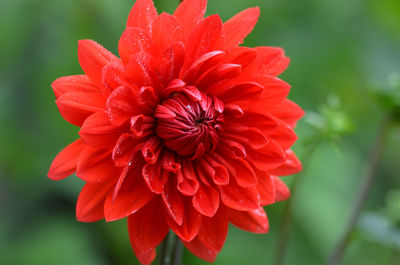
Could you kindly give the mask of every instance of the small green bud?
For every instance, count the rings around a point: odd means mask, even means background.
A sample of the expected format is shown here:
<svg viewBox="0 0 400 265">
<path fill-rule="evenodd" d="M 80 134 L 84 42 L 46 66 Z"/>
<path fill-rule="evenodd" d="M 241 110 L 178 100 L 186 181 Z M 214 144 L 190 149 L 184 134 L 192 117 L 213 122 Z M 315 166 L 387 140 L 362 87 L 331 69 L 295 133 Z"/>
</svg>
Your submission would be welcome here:
<svg viewBox="0 0 400 265">
<path fill-rule="evenodd" d="M 340 100 L 336 95 L 329 95 L 325 104 L 320 108 L 318 113 L 310 111 L 306 113 L 305 120 L 308 124 L 315 129 L 315 134 L 320 136 L 331 141 L 335 141 L 340 139 L 344 135 L 353 131 L 354 129 L 354 124 L 342 108 Z"/>
</svg>

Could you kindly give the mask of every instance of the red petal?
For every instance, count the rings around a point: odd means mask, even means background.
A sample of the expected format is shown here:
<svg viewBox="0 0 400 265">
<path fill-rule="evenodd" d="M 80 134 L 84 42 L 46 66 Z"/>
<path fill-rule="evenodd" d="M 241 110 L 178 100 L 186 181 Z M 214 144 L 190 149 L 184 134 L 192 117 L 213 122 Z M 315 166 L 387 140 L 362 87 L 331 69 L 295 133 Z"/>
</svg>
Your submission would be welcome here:
<svg viewBox="0 0 400 265">
<path fill-rule="evenodd" d="M 277 177 L 275 177 L 274 184 L 275 184 L 276 194 L 276 201 L 280 201 L 287 200 L 290 196 L 290 191 L 286 184 L 279 178 Z"/>
<path fill-rule="evenodd" d="M 192 30 L 200 21 L 204 16 L 206 9 L 207 4 L 207 0 L 184 0 L 177 8 L 175 12 L 174 11 L 174 16 L 178 19 L 180 23 L 183 27 L 185 36 L 187 36 Z"/>
<path fill-rule="evenodd" d="M 224 209 L 220 209 L 212 218 L 206 217 L 202 217 L 202 224 L 199 232 L 197 237 L 206 247 L 214 250 L 218 252 L 222 249 L 228 232 L 228 217 Z"/>
<path fill-rule="evenodd" d="M 122 131 L 123 131 L 122 127 L 118 127 L 111 124 L 108 119 L 106 112 L 97 112 L 88 117 L 83 124 L 79 133 L 83 141 L 87 144 L 97 148 L 109 148 L 114 146 Z"/>
<path fill-rule="evenodd" d="M 94 85 L 92 81 L 85 75 L 75 75 L 71 76 L 66 76 L 56 79 L 51 85 L 55 94 L 56 98 L 58 98 L 65 93 L 74 92 L 100 92 L 100 89 Z"/>
<path fill-rule="evenodd" d="M 75 172 L 77 164 L 77 159 L 80 153 L 85 145 L 81 139 L 78 139 L 66 147 L 56 156 L 51 165 L 47 175 L 50 179 L 55 180 L 61 180 L 67 177 Z"/>
<path fill-rule="evenodd" d="M 186 45 L 186 49 L 185 68 L 190 66 L 193 62 L 201 56 L 209 52 L 224 49 L 223 26 L 221 19 L 218 15 L 212 15 L 202 20 L 193 30 L 189 36 Z"/>
<path fill-rule="evenodd" d="M 153 87 L 149 86 L 142 86 L 139 91 L 136 97 L 136 102 L 137 100 L 138 105 L 145 109 L 149 109 L 151 113 L 152 112 L 159 102 L 159 99 L 154 90 Z"/>
<path fill-rule="evenodd" d="M 183 65 L 185 56 L 185 45 L 181 42 L 174 42 L 166 49 L 162 55 L 160 63 L 160 74 L 162 77 L 164 84 L 164 86 L 168 86 L 173 79 L 178 78 Z"/>
<path fill-rule="evenodd" d="M 218 191 L 216 190 L 212 187 L 207 185 L 201 184 L 198 189 L 197 193 L 194 195 L 192 200 L 193 206 L 197 211 L 203 215 L 211 217 L 213 217 L 217 211 L 219 207 L 220 198 L 219 195 Z"/>
<path fill-rule="evenodd" d="M 203 88 L 205 91 L 212 85 L 219 82 L 223 82 L 225 80 L 230 80 L 240 75 L 241 70 L 241 66 L 237 64 L 222 64 L 213 68 L 208 72 L 202 76 L 201 76 L 199 80 L 195 83 L 197 88 Z"/>
<path fill-rule="evenodd" d="M 155 20 L 153 24 L 152 33 L 152 37 L 159 52 L 163 52 L 173 43 L 179 41 L 179 42 L 183 41 L 183 28 L 179 24 L 176 17 L 166 13 L 161 13 Z"/>
<path fill-rule="evenodd" d="M 231 104 L 227 104 L 223 107 L 225 107 L 225 111 L 224 114 L 228 116 L 231 115 L 235 118 L 239 118 L 243 117 L 244 113 L 243 109 L 238 105 L 237 104 L 233 104 L 229 103 Z"/>
<path fill-rule="evenodd" d="M 219 63 L 225 54 L 223 51 L 212 51 L 203 55 L 191 64 L 191 65 L 186 72 L 185 70 L 183 76 L 183 80 L 187 83 L 193 83 L 196 79 L 207 71 L 212 67 Z"/>
<path fill-rule="evenodd" d="M 290 126 L 286 123 L 282 121 L 278 121 L 278 127 L 275 128 L 275 129 L 268 132 L 268 136 L 275 140 L 283 149 L 287 149 L 291 147 L 296 141 L 298 138 L 292 127 Z"/>
<path fill-rule="evenodd" d="M 81 191 L 77 201 L 76 212 L 77 220 L 83 222 L 92 222 L 97 221 L 104 218 L 104 202 L 107 195 L 112 189 L 113 181 L 98 183 L 87 183 Z"/>
<path fill-rule="evenodd" d="M 131 243 L 132 248 L 134 253 L 135 253 L 136 257 L 141 264 L 144 265 L 150 265 L 154 260 L 156 256 L 156 252 L 155 248 L 151 249 L 145 250 L 144 251 L 139 249 L 134 245 Z"/>
<path fill-rule="evenodd" d="M 176 185 L 176 184 L 173 178 L 169 178 L 169 180 L 164 187 L 164 190 L 162 194 L 162 197 L 166 211 L 171 217 L 178 225 L 182 225 L 184 216 L 184 204 L 182 196 L 178 191 Z"/>
<path fill-rule="evenodd" d="M 248 127 L 254 127 L 259 129 L 263 131 L 268 131 L 273 129 L 277 127 L 278 125 L 275 117 L 270 115 L 266 113 L 264 109 L 258 109 L 254 110 L 248 107 L 243 109 L 244 113 L 243 117 L 240 117 L 240 119 L 236 119 L 235 124 L 242 124 L 241 128 L 244 125 Z M 233 127 L 237 126 L 232 124 Z"/>
<path fill-rule="evenodd" d="M 295 154 L 292 150 L 289 149 L 285 151 L 286 159 L 286 161 L 281 165 L 277 168 L 271 171 L 271 175 L 272 174 L 280 176 L 292 175 L 297 173 L 301 171 L 302 167 L 301 162 L 300 162 Z"/>
<path fill-rule="evenodd" d="M 154 136 L 153 136 L 150 138 L 143 144 L 142 151 L 143 158 L 144 158 L 146 162 L 151 163 L 156 163 L 160 154 L 162 150 L 162 143 L 158 137 Z"/>
<path fill-rule="evenodd" d="M 272 204 L 276 202 L 276 194 L 274 182 L 274 177 L 266 173 L 267 172 L 258 171 L 257 170 L 258 182 L 257 188 L 260 195 L 260 200 L 261 200 L 260 204 L 264 206 L 267 205 Z"/>
<path fill-rule="evenodd" d="M 256 169 L 263 170 L 271 170 L 276 168 L 285 162 L 285 156 L 284 152 L 279 144 L 274 141 L 275 140 L 270 139 L 266 145 L 260 148 L 246 148 L 249 160 L 254 164 Z"/>
<path fill-rule="evenodd" d="M 212 179 L 215 184 L 220 185 L 227 185 L 229 182 L 229 174 L 227 168 L 223 165 L 227 165 L 227 163 L 225 163 L 221 162 L 221 163 L 217 162 L 214 158 L 208 156 L 204 158 L 207 160 L 202 160 L 200 161 L 201 167 L 201 169 L 206 176 L 210 179 Z"/>
<path fill-rule="evenodd" d="M 119 41 L 118 47 L 119 55 L 126 65 L 129 61 L 131 56 L 139 52 L 148 52 L 152 50 L 154 46 L 154 42 L 151 38 L 149 34 L 142 29 L 137 27 L 128 27 L 123 33 Z"/>
<path fill-rule="evenodd" d="M 154 88 L 154 89 L 158 89 L 162 87 L 160 79 L 160 74 L 157 69 L 157 65 L 156 61 L 153 56 L 145 52 L 138 52 L 130 57 L 129 65 L 128 63 L 127 68 L 127 73 L 134 83 L 140 87 L 143 86 L 150 86 Z"/>
<path fill-rule="evenodd" d="M 245 47 L 236 47 L 226 52 L 226 56 L 224 58 L 224 62 L 228 63 L 239 64 L 244 68 L 250 64 L 257 56 L 257 50 L 253 48 Z"/>
<path fill-rule="evenodd" d="M 119 59 L 114 55 L 106 49 L 99 44 L 94 41 L 90 40 L 79 40 L 78 43 L 78 59 L 81 67 L 88 77 L 94 82 L 101 87 L 102 85 L 102 69 L 110 62 L 115 60 L 118 61 Z"/>
<path fill-rule="evenodd" d="M 187 196 L 193 196 L 197 191 L 199 186 L 199 182 L 195 179 L 188 179 L 184 177 L 181 177 L 180 172 L 182 171 L 178 171 L 178 190 L 184 195 Z"/>
<path fill-rule="evenodd" d="M 56 101 L 59 110 L 64 119 L 73 124 L 81 127 L 86 118 L 95 112 L 100 111 L 104 109 L 105 103 L 105 99 L 102 93 L 82 92 L 69 92 L 71 93 L 66 93 L 59 97 Z"/>
<path fill-rule="evenodd" d="M 148 163 L 143 167 L 142 172 L 143 177 L 151 191 L 157 194 L 161 194 L 163 192 L 165 183 L 168 181 L 169 174 L 170 173 L 166 171 L 161 169 L 161 163 L 151 164 Z"/>
<path fill-rule="evenodd" d="M 290 60 L 285 55 L 283 49 L 274 47 L 257 47 L 258 55 L 257 59 L 245 70 L 249 73 L 255 72 L 258 74 L 264 74 L 276 76 L 282 73 L 286 69 L 289 64 Z"/>
<path fill-rule="evenodd" d="M 249 231 L 255 233 L 267 233 L 269 229 L 269 224 L 267 216 L 263 208 L 261 207 L 251 211 L 246 212 L 229 209 L 229 221 L 233 223 L 236 226 L 244 230 Z"/>
<path fill-rule="evenodd" d="M 241 159 L 234 159 L 236 160 L 232 160 L 232 164 L 235 170 L 235 175 L 234 175 L 237 182 L 240 186 L 245 188 L 250 187 L 257 185 L 257 178 L 255 173 L 252 167 L 245 160 Z"/>
<path fill-rule="evenodd" d="M 189 162 L 183 161 L 185 162 L 182 166 L 181 170 L 177 172 L 177 179 L 178 183 L 177 187 L 180 192 L 184 195 L 189 196 L 193 196 L 197 191 L 199 187 L 199 183 L 197 179 L 196 172 L 194 172 L 193 166 L 191 161 Z"/>
<path fill-rule="evenodd" d="M 164 150 L 163 156 L 161 161 L 163 169 L 169 172 L 177 173 L 181 168 L 181 166 L 180 164 L 176 162 L 175 154 L 171 151 L 167 150 Z"/>
<path fill-rule="evenodd" d="M 172 119 L 176 117 L 176 114 L 168 108 L 162 105 L 158 105 L 154 113 L 154 117 L 162 119 Z"/>
<path fill-rule="evenodd" d="M 252 31 L 260 15 L 260 11 L 258 7 L 250 8 L 243 11 L 239 13 L 226 22 L 224 24 L 224 30 L 226 38 L 225 49 L 229 49 L 234 47 L 242 43 L 244 38 Z"/>
<path fill-rule="evenodd" d="M 214 95 L 219 96 L 222 101 L 226 102 L 233 102 L 242 101 L 253 102 L 259 100 L 265 88 L 259 84 L 255 82 L 244 82 L 242 83 L 237 83 L 231 86 L 226 88 L 222 91 L 209 90 Z"/>
<path fill-rule="evenodd" d="M 138 115 L 131 117 L 130 124 L 130 130 L 132 133 L 136 138 L 141 138 L 147 136 L 152 133 L 154 132 L 155 121 L 153 117 L 146 116 L 142 115 Z"/>
<path fill-rule="evenodd" d="M 227 185 L 229 182 L 229 174 L 225 166 L 221 165 L 218 165 L 214 166 L 215 173 L 212 177 L 213 180 L 215 184 L 220 185 Z"/>
<path fill-rule="evenodd" d="M 241 211 L 247 211 L 259 208 L 260 204 L 260 198 L 257 189 L 254 187 L 248 188 L 244 188 L 238 185 L 234 179 L 232 178 L 230 181 L 229 185 L 225 185 L 220 187 L 220 193 L 221 199 L 224 204 L 230 208 L 235 209 Z"/>
<path fill-rule="evenodd" d="M 189 242 L 183 242 L 183 243 L 188 250 L 198 257 L 208 262 L 214 262 L 215 259 L 218 253 L 219 252 L 208 247 L 202 242 L 200 240 L 197 236 L 196 238 Z"/>
<path fill-rule="evenodd" d="M 181 92 L 185 94 L 194 101 L 200 101 L 202 98 L 201 92 L 194 86 L 185 86 L 182 90 Z M 216 102 L 213 103 L 216 104 Z"/>
<path fill-rule="evenodd" d="M 108 179 L 119 176 L 120 170 L 116 168 L 111 158 L 111 152 L 107 150 L 101 149 L 96 149 L 89 146 L 86 146 L 79 155 L 76 173 L 78 177 L 87 182 L 93 182 L 91 183 L 101 182 Z"/>
<path fill-rule="evenodd" d="M 201 225 L 201 216 L 192 206 L 190 201 L 186 201 L 185 203 L 184 212 L 184 216 L 183 220 L 182 225 L 178 225 L 168 214 L 165 214 L 169 226 L 175 233 L 175 234 L 183 240 L 188 242 L 189 241 L 193 240 L 193 239 L 198 233 L 200 229 Z"/>
<path fill-rule="evenodd" d="M 271 106 L 270 105 L 269 111 L 275 116 L 289 124 L 291 127 L 295 127 L 297 121 L 304 115 L 304 111 L 297 105 L 293 102 L 287 99 L 285 99 L 279 104 L 275 104 Z"/>
<path fill-rule="evenodd" d="M 106 65 L 103 69 L 103 73 L 102 77 L 103 87 L 104 94 L 108 97 L 112 91 L 116 89 L 121 86 L 126 85 L 125 69 L 123 65 L 120 61 L 113 61 Z"/>
<path fill-rule="evenodd" d="M 110 122 L 116 125 L 120 125 L 127 121 L 132 116 L 138 111 L 138 107 L 134 104 L 135 96 L 133 92 L 129 87 L 121 86 L 112 92 L 107 101 L 107 112 Z"/>
<path fill-rule="evenodd" d="M 175 92 L 179 92 L 185 87 L 186 83 L 179 79 L 174 79 L 161 91 L 161 95 L 166 98 L 170 96 L 169 95 Z"/>
<path fill-rule="evenodd" d="M 235 141 L 230 140 L 226 138 L 222 139 L 221 139 L 220 145 L 219 147 L 219 151 L 225 155 L 232 158 L 237 159 L 244 159 L 246 156 L 247 155 L 244 146 Z"/>
<path fill-rule="evenodd" d="M 152 25 L 153 22 L 156 18 L 158 14 L 156 9 L 152 0 L 137 0 L 133 6 L 128 17 L 127 23 L 127 27 L 137 27 L 141 28 L 147 32 L 150 32 Z"/>
<path fill-rule="evenodd" d="M 104 207 L 105 217 L 107 222 L 117 220 L 123 218 L 136 212 L 148 203 L 153 197 L 153 193 L 149 191 L 144 182 L 141 173 L 142 167 L 144 166 L 140 163 L 129 166 L 128 164 L 129 169 L 121 174 L 121 177 L 124 179 L 118 192 L 113 199 L 114 195 L 111 191 L 107 196 Z M 126 176 L 122 175 L 126 172 Z"/>
<path fill-rule="evenodd" d="M 113 150 L 112 154 L 112 158 L 114 161 L 115 165 L 119 167 L 123 167 L 127 165 L 130 162 L 131 158 L 136 146 L 138 145 L 138 141 L 130 134 L 125 133 L 120 136 Z"/>
<path fill-rule="evenodd" d="M 144 207 L 137 212 L 133 214 L 128 217 L 128 225 L 129 237 L 132 245 L 141 250 L 146 250 L 155 248 L 156 246 L 160 244 L 167 234 L 169 230 L 169 228 L 165 220 L 164 215 L 161 203 L 158 199 L 154 199 Z"/>
<path fill-rule="evenodd" d="M 245 146 L 249 146 L 255 149 L 259 149 L 263 148 L 268 145 L 269 141 L 264 134 L 263 130 L 258 129 L 259 126 L 250 127 L 246 127 L 243 123 L 231 123 L 229 128 L 227 128 L 225 136 L 230 141 L 237 142 Z"/>
<path fill-rule="evenodd" d="M 113 192 L 112 198 L 114 201 L 119 192 L 127 176 L 129 171 L 130 171 L 130 167 L 128 165 L 124 167 L 114 187 Z M 133 153 L 132 160 L 135 158 Z"/>
<path fill-rule="evenodd" d="M 282 80 L 274 76 L 266 75 L 259 75 L 251 77 L 253 80 L 260 84 L 264 87 L 264 91 L 262 96 L 263 100 L 262 102 L 269 101 L 267 102 L 281 102 L 288 96 L 291 86 Z M 269 106 L 273 104 L 269 103 Z"/>
</svg>

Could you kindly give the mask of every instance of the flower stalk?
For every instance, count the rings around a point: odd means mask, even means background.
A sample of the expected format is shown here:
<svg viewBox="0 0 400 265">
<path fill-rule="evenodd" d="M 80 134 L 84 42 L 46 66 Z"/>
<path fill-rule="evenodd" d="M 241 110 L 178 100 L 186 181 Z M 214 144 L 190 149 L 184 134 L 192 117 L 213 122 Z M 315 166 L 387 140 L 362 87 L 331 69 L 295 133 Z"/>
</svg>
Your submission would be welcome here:
<svg viewBox="0 0 400 265">
<path fill-rule="evenodd" d="M 183 250 L 183 246 L 181 242 L 177 236 L 172 232 L 170 232 L 166 237 L 161 244 L 159 249 L 160 251 L 158 263 L 160 265 L 181 265 L 182 261 Z"/>
<path fill-rule="evenodd" d="M 168 253 L 168 246 L 170 234 L 168 233 L 164 240 L 163 241 L 160 245 L 159 250 L 160 248 L 160 254 L 158 262 L 159 265 L 165 265 L 169 264 L 169 260 L 170 260 Z"/>
<path fill-rule="evenodd" d="M 367 198 L 377 174 L 376 174 L 381 158 L 384 145 L 391 125 L 393 120 L 393 115 L 389 114 L 382 122 L 376 138 L 364 176 L 362 178 L 362 182 L 353 207 L 350 218 L 345 226 L 345 230 L 337 242 L 332 253 L 327 261 L 324 265 L 335 265 L 339 264 L 345 251 L 347 246 L 349 243 L 351 234 L 355 226 L 365 204 Z"/>
<path fill-rule="evenodd" d="M 182 242 L 180 241 L 178 237 L 175 236 L 175 237 L 172 256 L 171 265 L 180 265 L 182 264 L 182 260 L 184 249 Z"/>
</svg>

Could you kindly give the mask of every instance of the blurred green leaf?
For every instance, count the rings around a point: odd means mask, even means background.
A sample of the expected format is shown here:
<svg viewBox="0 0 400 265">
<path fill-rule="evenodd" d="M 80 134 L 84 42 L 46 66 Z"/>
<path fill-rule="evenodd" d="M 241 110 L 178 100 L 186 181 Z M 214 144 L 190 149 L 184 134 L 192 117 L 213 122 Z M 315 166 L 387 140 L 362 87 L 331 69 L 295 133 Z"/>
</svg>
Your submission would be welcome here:
<svg viewBox="0 0 400 265">
<path fill-rule="evenodd" d="M 370 212 L 364 214 L 361 218 L 358 225 L 359 232 L 359 236 L 367 240 L 371 240 L 379 243 L 386 246 L 400 250 L 400 229 L 396 227 L 392 220 L 386 216 L 375 212 Z"/>
<path fill-rule="evenodd" d="M 386 197 L 386 204 L 385 211 L 387 214 L 389 216 L 396 222 L 400 225 L 400 189 L 395 189 L 397 190 L 393 190 L 389 191 Z"/>
<path fill-rule="evenodd" d="M 27 232 L 24 236 L 10 239 L 7 243 L 7 248 L 0 249 L 1 264 L 42 265 L 69 265 L 73 264 L 82 265 L 105 265 L 106 261 L 104 260 L 96 253 L 94 245 L 90 243 L 87 233 L 82 233 L 82 228 L 73 223 L 69 223 L 65 220 L 55 219 L 42 219 L 40 223 L 32 224 L 31 230 Z"/>
<path fill-rule="evenodd" d="M 386 80 L 380 82 L 378 81 L 371 82 L 370 87 L 370 92 L 371 96 L 375 99 L 382 109 L 390 113 L 393 113 L 400 122 L 400 73 L 394 72 L 387 76 Z"/>
</svg>

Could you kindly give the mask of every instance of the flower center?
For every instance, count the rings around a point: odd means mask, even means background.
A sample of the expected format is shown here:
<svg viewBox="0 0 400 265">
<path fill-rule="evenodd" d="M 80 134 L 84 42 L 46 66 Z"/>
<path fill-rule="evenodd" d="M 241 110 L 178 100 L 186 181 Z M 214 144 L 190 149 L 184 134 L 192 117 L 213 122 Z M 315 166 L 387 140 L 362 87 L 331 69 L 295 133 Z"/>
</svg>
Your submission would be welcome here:
<svg viewBox="0 0 400 265">
<path fill-rule="evenodd" d="M 175 93 L 169 98 L 165 100 L 156 108 L 155 115 L 157 118 L 156 133 L 162 140 L 165 146 L 171 150 L 175 151 L 178 155 L 185 156 L 189 156 L 193 158 L 197 158 L 202 156 L 207 152 L 214 150 L 218 144 L 220 136 L 223 130 L 224 119 L 223 110 L 223 104 L 219 99 L 211 97 L 201 92 L 197 91 L 198 95 L 188 94 L 183 92 Z"/>
</svg>

